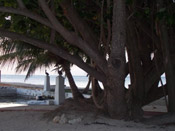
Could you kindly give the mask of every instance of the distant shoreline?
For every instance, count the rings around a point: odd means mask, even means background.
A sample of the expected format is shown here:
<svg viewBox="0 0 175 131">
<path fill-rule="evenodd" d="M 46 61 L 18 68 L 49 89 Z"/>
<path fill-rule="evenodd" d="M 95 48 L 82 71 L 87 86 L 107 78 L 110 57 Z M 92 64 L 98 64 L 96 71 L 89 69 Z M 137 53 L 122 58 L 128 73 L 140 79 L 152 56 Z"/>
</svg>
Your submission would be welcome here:
<svg viewBox="0 0 175 131">
<path fill-rule="evenodd" d="M 1 77 L 1 82 L 19 83 L 31 84 L 38 85 L 44 85 L 45 77 L 47 75 L 34 75 L 29 78 L 26 81 L 25 79 L 25 75 L 8 75 L 8 74 L 6 75 L 2 74 Z M 84 76 L 73 76 L 76 83 L 78 87 L 86 87 L 86 86 L 88 82 L 88 77 Z M 57 76 L 58 75 L 50 75 L 50 83 L 51 85 L 55 85 L 56 81 L 55 83 L 56 80 L 55 80 Z M 69 86 L 69 84 L 67 78 L 65 80 L 65 85 L 68 86 Z"/>
</svg>

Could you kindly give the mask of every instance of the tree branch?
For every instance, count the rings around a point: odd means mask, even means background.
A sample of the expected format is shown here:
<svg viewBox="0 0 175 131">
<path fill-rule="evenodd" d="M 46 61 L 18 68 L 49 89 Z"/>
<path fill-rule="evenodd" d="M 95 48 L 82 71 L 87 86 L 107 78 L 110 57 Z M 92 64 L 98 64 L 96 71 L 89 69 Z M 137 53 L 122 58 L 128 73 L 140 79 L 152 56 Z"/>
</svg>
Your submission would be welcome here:
<svg viewBox="0 0 175 131">
<path fill-rule="evenodd" d="M 84 20 L 80 18 L 79 14 L 77 12 L 74 8 L 71 3 L 71 0 L 63 0 L 65 1 L 61 1 L 60 4 L 64 12 L 64 14 L 68 19 L 70 22 L 71 23 L 76 27 L 82 36 L 84 40 L 86 40 L 88 43 L 89 44 L 92 46 L 92 44 L 94 48 L 97 48 L 98 42 L 97 36 L 96 36 L 92 30 Z"/>
<path fill-rule="evenodd" d="M 20 8 L 22 9 L 26 9 L 26 7 L 23 2 L 22 0 L 17 0 L 17 2 Z"/>
<path fill-rule="evenodd" d="M 154 101 L 159 99 L 164 96 L 168 94 L 168 90 L 167 85 L 164 85 L 160 87 L 155 88 L 157 87 L 152 88 L 149 92 L 147 98 L 146 96 L 144 103 L 143 101 L 143 106 L 148 104 Z M 165 91 L 164 93 L 163 89 L 164 87 Z"/>
<path fill-rule="evenodd" d="M 20 15 L 28 17 L 40 23 L 49 27 L 53 29 L 55 29 L 54 26 L 52 26 L 50 22 L 46 19 L 34 13 L 33 13 L 30 11 L 23 9 L 16 9 L 9 7 L 0 7 L 0 12 L 9 13 Z"/>
<path fill-rule="evenodd" d="M 83 38 L 88 44 L 90 47 L 91 48 L 100 56 L 101 61 L 103 61 L 103 68 L 101 68 L 101 64 L 98 64 L 97 60 L 96 63 L 97 61 L 96 65 L 98 68 L 99 66 L 102 71 L 106 73 L 107 71 L 105 67 L 106 66 L 107 68 L 107 63 L 105 59 L 103 57 L 102 59 L 103 54 L 101 53 L 99 48 L 98 47 L 98 43 L 99 43 L 97 38 L 98 38 L 93 31 L 88 25 L 79 15 L 71 3 L 71 0 L 63 0 L 65 1 L 61 1 L 60 4 L 64 12 L 64 14 L 67 18 L 72 25 L 73 23 L 73 25 L 79 32 Z"/>
<path fill-rule="evenodd" d="M 50 43 L 53 44 L 55 39 L 56 33 L 57 32 L 53 29 L 51 29 L 50 39 Z M 54 2 L 54 0 L 51 0 L 51 10 L 54 14 L 55 13 Z"/>
<path fill-rule="evenodd" d="M 45 49 L 60 57 L 73 63 L 87 72 L 91 75 L 95 77 L 99 80 L 105 83 L 105 75 L 97 71 L 83 62 L 79 57 L 72 55 L 71 56 L 68 52 L 61 48 L 54 45 L 52 45 L 40 40 L 28 37 L 24 35 L 8 31 L 5 30 L 0 28 L 0 36 L 7 37 L 15 40 L 19 40 L 30 44 L 40 48 Z"/>
<path fill-rule="evenodd" d="M 67 31 L 60 23 L 61 27 L 60 29 L 57 25 L 56 28 L 51 24 L 48 20 L 42 17 L 37 14 L 36 14 L 24 9 L 23 10 L 21 9 L 16 9 L 8 7 L 0 7 L 0 12 L 10 13 L 15 14 L 22 15 L 30 18 L 36 21 L 53 29 L 54 29 L 62 35 L 62 37 L 66 39 L 69 43 L 78 47 L 81 49 L 88 55 L 92 58 L 93 58 L 94 61 L 100 65 L 101 69 L 105 72 L 104 70 L 107 69 L 104 63 L 105 63 L 103 59 L 102 60 L 100 54 L 98 54 L 88 47 L 86 42 L 84 41 L 74 33 L 72 33 L 68 31 Z M 63 28 L 63 32 L 62 30 Z"/>
<path fill-rule="evenodd" d="M 39 3 L 46 15 L 57 31 L 61 34 L 63 38 L 69 42 L 69 43 L 78 47 L 85 52 L 88 56 L 92 58 L 93 60 L 100 68 L 102 70 L 106 73 L 107 73 L 107 62 L 103 59 L 102 55 L 98 53 L 98 50 L 94 50 L 94 48 L 91 48 L 87 42 L 83 40 L 78 36 L 77 37 L 76 33 L 73 33 L 69 31 L 61 25 L 61 24 L 53 14 L 49 8 L 46 2 L 44 1 L 46 0 L 38 0 Z"/>
<path fill-rule="evenodd" d="M 156 66 L 154 66 L 149 70 L 150 71 L 145 74 L 144 75 L 144 81 L 146 81 L 145 84 L 145 93 L 147 93 L 156 81 L 159 81 L 161 76 L 164 72 L 165 71 L 164 66 L 159 66 L 159 69 L 156 68 Z M 156 60 L 157 63 L 155 64 L 159 65 L 163 65 L 161 58 L 157 58 L 160 57 L 155 54 L 155 57 L 153 61 L 154 63 Z"/>
<path fill-rule="evenodd" d="M 110 50 L 109 50 L 111 39 L 111 34 L 112 36 L 111 31 L 111 22 L 109 18 L 107 18 L 107 27 L 108 31 L 107 40 L 105 47 L 105 50 L 106 54 L 110 54 Z M 110 8 L 110 0 L 107 0 L 107 12 L 109 12 Z"/>
</svg>

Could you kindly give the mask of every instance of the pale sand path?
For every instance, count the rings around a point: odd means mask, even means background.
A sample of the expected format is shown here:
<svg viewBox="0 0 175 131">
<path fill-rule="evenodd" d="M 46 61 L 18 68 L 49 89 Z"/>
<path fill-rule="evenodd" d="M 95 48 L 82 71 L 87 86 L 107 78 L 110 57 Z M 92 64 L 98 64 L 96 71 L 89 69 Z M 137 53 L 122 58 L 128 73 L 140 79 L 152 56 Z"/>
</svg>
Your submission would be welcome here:
<svg viewBox="0 0 175 131">
<path fill-rule="evenodd" d="M 131 121 L 128 122 L 115 120 L 102 117 L 94 117 L 91 115 L 87 115 L 88 117 L 80 123 L 71 125 L 69 124 L 57 124 L 47 120 L 47 119 L 43 118 L 44 114 L 48 110 L 53 110 L 57 107 L 55 106 L 28 106 L 24 107 L 15 107 L 1 108 L 0 111 L 0 131 L 173 131 L 175 130 L 175 126 L 170 126 L 166 127 L 166 126 L 145 125 L 140 123 L 136 123 Z M 21 111 L 25 109 L 27 111 Z"/>
<path fill-rule="evenodd" d="M 94 124 L 90 124 L 92 122 L 89 122 L 89 125 L 87 123 L 73 124 L 75 125 L 65 124 L 63 125 L 54 123 L 50 121 L 49 123 L 46 119 L 41 118 L 43 117 L 43 112 L 24 112 L 20 111 L 16 112 L 15 111 L 11 112 L 0 112 L 0 131 L 118 131 L 162 131 L 169 130 L 167 131 L 171 131 L 175 130 L 171 127 L 166 128 L 140 124 L 132 122 L 127 122 L 114 120 L 103 118 L 95 121 L 103 122 L 108 124 L 110 125 Z"/>
</svg>

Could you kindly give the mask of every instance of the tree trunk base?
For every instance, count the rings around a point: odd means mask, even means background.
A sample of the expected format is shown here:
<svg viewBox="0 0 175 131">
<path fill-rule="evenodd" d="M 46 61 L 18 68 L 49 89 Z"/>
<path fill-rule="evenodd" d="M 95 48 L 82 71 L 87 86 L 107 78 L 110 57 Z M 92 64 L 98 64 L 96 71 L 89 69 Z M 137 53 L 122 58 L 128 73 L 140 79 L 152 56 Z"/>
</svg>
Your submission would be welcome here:
<svg viewBox="0 0 175 131">
<path fill-rule="evenodd" d="M 128 119 L 128 113 L 127 106 L 124 99 L 121 98 L 123 97 L 118 97 L 117 93 L 115 92 L 117 91 L 107 91 L 106 98 L 106 106 L 104 107 L 108 108 L 105 110 L 107 110 L 110 117 L 116 119 Z"/>
</svg>

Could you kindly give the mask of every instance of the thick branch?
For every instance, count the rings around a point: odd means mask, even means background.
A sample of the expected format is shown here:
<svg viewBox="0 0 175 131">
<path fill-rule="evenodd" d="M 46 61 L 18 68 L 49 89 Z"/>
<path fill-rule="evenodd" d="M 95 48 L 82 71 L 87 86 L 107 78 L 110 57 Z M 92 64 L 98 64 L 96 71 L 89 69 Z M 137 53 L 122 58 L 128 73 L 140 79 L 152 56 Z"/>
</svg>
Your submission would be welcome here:
<svg viewBox="0 0 175 131">
<path fill-rule="evenodd" d="M 159 69 L 156 69 L 156 66 L 154 66 L 149 70 L 150 71 L 145 74 L 145 78 L 144 81 L 146 81 L 145 84 L 145 93 L 147 93 L 153 85 L 154 83 L 160 80 L 160 76 L 163 74 L 164 70 L 164 66 L 159 66 Z M 152 61 L 157 63 L 154 64 L 160 65 L 164 64 L 161 62 L 163 61 L 158 58 L 156 58 Z M 157 57 L 157 55 L 154 56 Z"/>
<path fill-rule="evenodd" d="M 70 71 L 70 64 L 69 64 L 65 62 L 63 65 L 62 65 L 68 79 L 72 92 L 73 98 L 76 99 L 80 99 L 85 98 L 83 96 L 78 89 L 78 87 L 76 85 L 72 75 Z"/>
<path fill-rule="evenodd" d="M 81 19 L 76 11 L 73 7 L 71 3 L 71 0 L 63 0 L 65 1 L 61 1 L 60 4 L 64 12 L 64 14 L 68 19 L 78 30 L 82 36 L 84 40 L 85 39 L 89 44 L 93 45 L 93 47 L 97 47 L 98 42 L 97 37 L 92 30 L 83 19 Z"/>
<path fill-rule="evenodd" d="M 45 49 L 60 57 L 73 63 L 87 72 L 91 75 L 95 77 L 99 80 L 103 82 L 105 82 L 105 76 L 101 73 L 97 72 L 97 71 L 86 64 L 82 61 L 79 57 L 71 55 L 66 51 L 60 48 L 60 47 L 58 48 L 57 46 L 49 44 L 43 41 L 36 39 L 25 36 L 21 34 L 16 33 L 4 30 L 5 29 L 0 29 L 0 36 L 8 37 L 15 40 L 18 40 L 28 43 L 37 47 Z"/>
<path fill-rule="evenodd" d="M 156 34 L 154 33 L 150 33 L 153 31 L 151 31 L 149 26 L 143 21 L 139 19 L 136 19 L 135 21 L 139 27 L 146 35 L 152 39 L 158 49 L 160 49 L 160 40 Z"/>
<path fill-rule="evenodd" d="M 50 39 L 50 43 L 53 44 L 55 39 L 56 33 L 57 32 L 53 29 L 51 29 Z M 54 14 L 55 13 L 54 2 L 54 0 L 51 0 L 51 10 Z"/>
<path fill-rule="evenodd" d="M 0 12 L 10 13 L 24 16 L 28 17 L 38 22 L 51 28 L 54 29 L 54 28 L 48 20 L 34 13 L 33 13 L 30 11 L 22 9 L 16 9 L 8 7 L 0 7 Z"/>
<path fill-rule="evenodd" d="M 83 50 L 86 54 L 94 60 L 94 62 L 101 68 L 99 69 L 103 70 L 106 74 L 107 72 L 106 68 L 107 66 L 105 59 L 103 59 L 102 55 L 98 53 L 98 50 L 94 50 L 94 49 L 90 47 L 88 43 L 80 38 L 77 34 L 74 33 L 69 31 L 61 25 L 61 24 L 53 14 L 49 8 L 46 2 L 44 1 L 46 0 L 38 0 L 40 5 L 48 18 L 55 28 L 62 36 L 65 40 L 66 40 L 71 44 L 76 46 Z"/>
<path fill-rule="evenodd" d="M 46 19 L 38 15 L 27 10 L 16 9 L 8 7 L 0 7 L 0 12 L 3 12 L 16 14 L 25 16 L 30 18 L 36 21 L 53 29 L 54 29 L 62 35 L 63 37 L 64 38 L 71 44 L 76 46 L 83 50 L 88 55 L 92 58 L 93 58 L 94 61 L 100 65 L 102 70 L 105 69 L 106 69 L 106 67 L 104 63 L 105 63 L 104 61 L 99 54 L 96 54 L 96 52 L 92 51 L 93 50 L 88 47 L 87 48 L 87 43 L 84 41 L 79 37 L 77 35 L 66 30 L 66 31 L 63 31 L 61 30 L 63 29 L 65 30 L 65 28 L 64 27 L 60 28 L 56 28 Z M 60 31 L 63 32 L 65 33 L 63 34 L 61 34 Z"/>
<path fill-rule="evenodd" d="M 164 96 L 168 94 L 168 92 L 167 85 L 166 85 L 159 87 L 155 88 L 155 87 L 150 90 L 148 94 L 148 95 L 143 103 L 143 106 L 148 104 L 154 101 L 159 99 Z M 165 88 L 165 93 L 164 91 Z"/>
<path fill-rule="evenodd" d="M 17 0 L 17 2 L 20 8 L 22 9 L 26 9 L 26 8 L 22 0 Z"/>
</svg>

